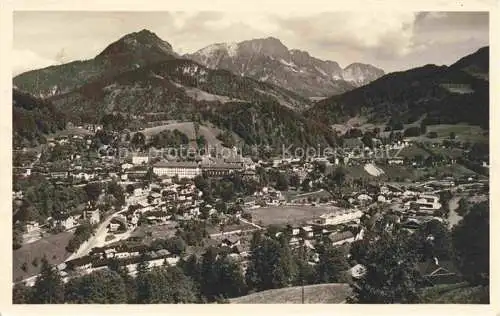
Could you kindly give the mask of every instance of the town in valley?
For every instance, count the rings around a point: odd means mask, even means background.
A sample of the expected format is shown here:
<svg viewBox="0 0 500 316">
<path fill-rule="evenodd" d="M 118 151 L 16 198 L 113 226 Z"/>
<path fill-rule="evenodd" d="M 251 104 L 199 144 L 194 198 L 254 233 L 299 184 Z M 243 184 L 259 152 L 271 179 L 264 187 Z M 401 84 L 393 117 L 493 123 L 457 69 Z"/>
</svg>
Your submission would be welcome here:
<svg viewBox="0 0 500 316">
<path fill-rule="evenodd" d="M 489 48 L 479 46 L 445 66 L 425 65 L 388 73 L 374 66 L 358 63 L 342 69 L 299 50 L 289 49 L 275 36 L 229 44 L 215 44 L 190 54 L 179 54 L 152 30 L 138 30 L 116 39 L 93 58 L 19 73 L 13 80 L 13 167 L 12 172 L 13 304 L 49 304 L 72 303 L 92 304 L 223 303 L 477 303 L 489 304 Z"/>
</svg>

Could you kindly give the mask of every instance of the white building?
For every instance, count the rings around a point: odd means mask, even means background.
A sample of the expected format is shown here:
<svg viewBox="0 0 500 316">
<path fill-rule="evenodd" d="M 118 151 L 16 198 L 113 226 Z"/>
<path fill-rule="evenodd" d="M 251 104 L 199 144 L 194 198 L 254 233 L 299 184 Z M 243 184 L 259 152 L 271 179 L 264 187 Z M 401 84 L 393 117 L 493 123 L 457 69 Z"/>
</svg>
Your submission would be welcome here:
<svg viewBox="0 0 500 316">
<path fill-rule="evenodd" d="M 319 223 L 323 225 L 336 225 L 346 223 L 353 221 L 359 221 L 363 214 L 362 211 L 358 210 L 343 210 L 345 211 L 341 211 L 330 213 L 324 214 L 320 216 Z"/>
<path fill-rule="evenodd" d="M 25 229 L 26 233 L 31 233 L 31 232 L 39 230 L 39 223 L 35 221 L 30 221 L 25 224 Z"/>
<path fill-rule="evenodd" d="M 176 176 L 181 179 L 181 178 L 185 178 L 192 179 L 201 174 L 201 169 L 196 162 L 190 162 L 186 161 L 184 162 L 162 162 L 158 163 L 153 166 L 153 171 L 156 175 L 161 176 L 172 177 Z"/>
<path fill-rule="evenodd" d="M 135 165 L 147 164 L 149 161 L 149 156 L 133 156 L 132 159 L 132 164 Z"/>
<path fill-rule="evenodd" d="M 98 209 L 93 209 L 95 210 L 85 210 L 84 213 L 85 218 L 89 220 L 90 224 L 94 225 L 100 222 L 100 213 Z"/>
<path fill-rule="evenodd" d="M 133 166 L 134 165 L 129 163 L 125 163 L 121 165 L 121 169 L 123 170 L 127 170 L 132 168 Z"/>
<path fill-rule="evenodd" d="M 439 202 L 439 197 L 432 195 L 420 195 L 418 199 L 417 199 L 415 203 L 419 208 L 419 210 L 428 211 L 432 211 L 441 209 L 442 205 Z"/>
</svg>

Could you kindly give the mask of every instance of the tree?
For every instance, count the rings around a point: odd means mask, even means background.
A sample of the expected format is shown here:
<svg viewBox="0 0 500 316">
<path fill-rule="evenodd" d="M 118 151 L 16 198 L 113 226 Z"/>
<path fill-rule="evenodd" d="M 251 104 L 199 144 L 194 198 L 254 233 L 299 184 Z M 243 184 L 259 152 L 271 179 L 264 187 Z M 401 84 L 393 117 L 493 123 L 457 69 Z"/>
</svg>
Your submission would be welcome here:
<svg viewBox="0 0 500 316">
<path fill-rule="evenodd" d="M 297 187 L 296 188 L 300 186 L 300 178 L 298 174 L 296 173 L 292 173 L 290 177 L 289 182 L 290 186 L 295 187 Z"/>
<path fill-rule="evenodd" d="M 451 236 L 446 226 L 437 220 L 432 220 L 421 226 L 413 236 L 417 241 L 416 249 L 418 249 L 423 260 L 430 259 L 436 257 L 442 260 L 449 259 L 451 255 Z"/>
<path fill-rule="evenodd" d="M 172 303 L 176 304 L 181 303 L 194 303 L 198 302 L 196 289 L 192 280 L 191 280 L 182 273 L 182 270 L 176 267 L 155 267 L 152 270 L 137 276 L 137 303 L 146 304 Z"/>
<path fill-rule="evenodd" d="M 32 295 L 32 289 L 24 284 L 25 283 L 16 283 L 13 288 L 12 296 L 13 304 L 28 304 L 32 303 L 33 298 Z"/>
<path fill-rule="evenodd" d="M 452 241 L 456 254 L 456 261 L 461 272 L 468 281 L 472 284 L 485 285 L 489 284 L 489 217 L 489 206 L 488 202 L 483 202 L 473 206 L 470 210 L 452 231 Z"/>
<path fill-rule="evenodd" d="M 225 202 L 230 201 L 234 196 L 234 186 L 232 182 L 227 180 L 222 180 L 218 185 L 217 189 L 220 195 Z"/>
<path fill-rule="evenodd" d="M 346 258 L 346 254 L 341 248 L 333 247 L 327 243 L 321 250 L 319 256 L 319 262 L 316 268 L 316 272 L 318 279 L 318 283 L 339 283 L 344 281 L 343 278 L 348 267 Z"/>
<path fill-rule="evenodd" d="M 87 195 L 88 200 L 92 203 L 95 204 L 97 201 L 101 193 L 102 188 L 101 187 L 100 183 L 88 183 L 84 188 Z"/>
<path fill-rule="evenodd" d="M 196 139 L 196 141 L 198 148 L 203 148 L 206 144 L 207 142 L 205 137 L 203 136 L 205 135 L 199 135 Z"/>
<path fill-rule="evenodd" d="M 64 285 L 61 277 L 59 273 L 56 268 L 50 265 L 45 257 L 44 257 L 41 262 L 42 263 L 40 275 L 38 277 L 33 287 L 33 303 L 38 304 L 59 304 L 64 302 Z"/>
<path fill-rule="evenodd" d="M 420 132 L 421 134 L 425 134 L 427 131 L 427 126 L 425 120 L 422 120 L 420 124 Z"/>
<path fill-rule="evenodd" d="M 372 133 L 368 132 L 366 132 L 361 139 L 361 140 L 365 146 L 365 147 L 372 148 L 373 148 L 373 139 L 374 135 Z"/>
<path fill-rule="evenodd" d="M 195 283 L 199 285 L 201 281 L 201 268 L 197 258 L 195 255 L 190 255 L 187 259 L 187 260 L 182 259 L 180 260 L 178 265 L 183 271 L 185 275 L 192 279 Z"/>
<path fill-rule="evenodd" d="M 130 142 L 135 148 L 139 148 L 145 146 L 146 138 L 144 134 L 140 132 L 136 132 L 133 136 Z"/>
<path fill-rule="evenodd" d="M 133 194 L 135 189 L 134 185 L 130 184 L 129 183 L 126 187 L 126 192 L 131 195 L 132 194 Z"/>
<path fill-rule="evenodd" d="M 327 174 L 323 180 L 322 187 L 325 191 L 329 192 L 334 198 L 336 194 L 337 195 L 342 196 L 342 187 L 345 182 L 346 177 L 347 173 L 345 169 L 342 167 L 338 167 L 331 173 Z"/>
<path fill-rule="evenodd" d="M 280 172 L 278 175 L 278 177 L 276 183 L 276 189 L 280 191 L 284 191 L 288 190 L 289 184 L 289 179 L 287 174 Z"/>
<path fill-rule="evenodd" d="M 91 304 L 120 304 L 127 303 L 127 296 L 125 288 L 125 284 L 121 276 L 116 271 L 106 270 L 95 271 L 87 275 L 70 280 L 66 286 L 66 303 Z"/>
<path fill-rule="evenodd" d="M 107 194 L 111 195 L 115 198 L 117 202 L 120 207 L 124 205 L 125 203 L 125 197 L 123 189 L 117 182 L 113 181 L 107 185 Z"/>
<path fill-rule="evenodd" d="M 297 266 L 297 274 L 293 284 L 297 286 L 313 284 L 317 283 L 317 277 L 315 269 L 308 261 L 309 254 L 306 246 L 301 246 L 293 254 L 296 266 Z"/>
<path fill-rule="evenodd" d="M 175 237 L 169 238 L 166 242 L 166 249 L 172 253 L 177 255 L 181 255 L 186 250 L 187 246 L 185 241 L 180 237 Z"/>
<path fill-rule="evenodd" d="M 297 272 L 296 264 L 289 248 L 288 241 L 284 236 L 279 239 L 272 238 L 275 234 L 269 232 L 268 236 L 262 236 L 259 232 L 255 232 L 252 238 L 251 245 L 251 253 L 248 267 L 246 273 L 246 282 L 249 288 L 260 291 L 269 289 L 280 288 L 291 285 L 296 278 Z"/>
<path fill-rule="evenodd" d="M 392 303 L 413 303 L 418 302 L 418 289 L 422 283 L 420 274 L 416 267 L 417 261 L 417 257 L 409 242 L 409 236 L 405 231 L 397 230 L 392 234 L 384 232 L 380 234 L 378 239 L 373 239 L 366 243 L 367 247 L 364 256 L 360 260 L 366 269 L 365 275 L 359 279 L 355 280 L 351 286 L 353 289 L 353 294 L 348 300 L 349 303 L 383 303 L 387 304 Z"/>
<path fill-rule="evenodd" d="M 200 274 L 200 286 L 201 294 L 205 297 L 210 301 L 214 301 L 221 291 L 220 286 L 218 282 L 219 277 L 216 264 L 217 257 L 218 253 L 217 249 L 213 247 L 209 247 L 202 257 L 201 263 Z"/>
<path fill-rule="evenodd" d="M 244 278 L 239 264 L 233 261 L 228 257 L 224 255 L 219 257 L 216 262 L 216 269 L 218 276 L 218 282 L 216 287 L 219 288 L 219 296 L 227 298 L 231 298 L 241 296 L 246 294 L 246 286 Z"/>
<path fill-rule="evenodd" d="M 20 226 L 18 225 L 14 225 L 13 232 L 13 251 L 22 247 L 23 238 L 22 234 L 22 230 Z"/>
<path fill-rule="evenodd" d="M 139 263 L 136 266 L 137 275 L 146 273 L 149 269 L 149 267 L 148 256 L 144 253 L 142 253 L 139 259 Z"/>
</svg>

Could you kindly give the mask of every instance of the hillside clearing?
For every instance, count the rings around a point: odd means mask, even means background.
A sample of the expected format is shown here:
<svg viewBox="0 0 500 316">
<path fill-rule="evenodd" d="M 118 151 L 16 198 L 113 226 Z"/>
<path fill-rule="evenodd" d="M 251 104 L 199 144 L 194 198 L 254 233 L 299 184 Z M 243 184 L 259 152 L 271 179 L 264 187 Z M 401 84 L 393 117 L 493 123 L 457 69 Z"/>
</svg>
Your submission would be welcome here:
<svg viewBox="0 0 500 316">
<path fill-rule="evenodd" d="M 13 252 L 13 278 L 15 282 L 37 274 L 39 273 L 41 266 L 41 259 L 45 256 L 50 264 L 56 265 L 62 263 L 70 255 L 65 248 L 74 234 L 70 232 L 64 232 L 56 235 L 52 235 L 41 239 L 35 242 L 25 245 L 19 249 L 18 249 Z M 26 264 L 26 272 L 21 268 L 25 262 Z M 36 266 L 32 264 L 35 259 Z"/>
<path fill-rule="evenodd" d="M 176 129 L 184 134 L 191 140 L 195 139 L 195 130 L 193 122 L 178 122 L 174 123 L 168 124 L 147 128 L 141 131 L 148 139 L 153 136 L 163 131 L 168 130 L 172 131 Z M 215 127 L 212 127 L 204 125 L 199 125 L 199 135 L 203 135 L 208 145 L 215 146 L 219 146 L 223 143 L 216 138 L 223 131 Z"/>
<path fill-rule="evenodd" d="M 300 286 L 295 287 L 285 288 L 280 289 L 270 290 L 254 293 L 246 296 L 235 298 L 230 300 L 230 303 L 237 304 L 300 304 L 302 299 L 302 291 Z M 351 290 L 348 284 L 320 284 L 316 285 L 304 286 L 304 302 L 307 304 L 316 304 L 320 303 L 329 304 L 338 304 L 343 303 L 350 294 Z"/>
</svg>

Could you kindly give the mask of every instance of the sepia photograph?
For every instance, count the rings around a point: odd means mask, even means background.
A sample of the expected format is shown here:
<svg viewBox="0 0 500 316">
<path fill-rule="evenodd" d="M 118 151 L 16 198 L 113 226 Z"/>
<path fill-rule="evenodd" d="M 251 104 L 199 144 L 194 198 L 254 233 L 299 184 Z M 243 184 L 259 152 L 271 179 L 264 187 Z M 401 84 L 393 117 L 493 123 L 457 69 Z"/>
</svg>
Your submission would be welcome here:
<svg viewBox="0 0 500 316">
<path fill-rule="evenodd" d="M 12 83 L 11 154 L 11 211 L 5 221 L 12 221 L 12 244 L 11 304 L 491 304 L 490 285 L 490 15 L 489 11 L 251 11 L 38 11 L 13 11 L 12 16 L 11 79 Z"/>
</svg>

